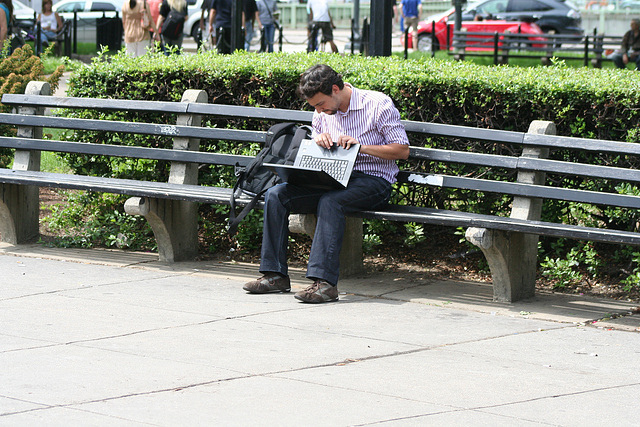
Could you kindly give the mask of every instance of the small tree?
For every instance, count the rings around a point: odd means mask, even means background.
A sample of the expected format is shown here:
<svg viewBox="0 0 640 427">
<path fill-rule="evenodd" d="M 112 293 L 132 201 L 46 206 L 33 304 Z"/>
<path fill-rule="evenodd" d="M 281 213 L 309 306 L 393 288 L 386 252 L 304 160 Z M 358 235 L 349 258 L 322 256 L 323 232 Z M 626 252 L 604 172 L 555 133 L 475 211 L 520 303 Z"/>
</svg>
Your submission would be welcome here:
<svg viewBox="0 0 640 427">
<path fill-rule="evenodd" d="M 6 94 L 24 93 L 27 85 L 30 81 L 45 81 L 49 83 L 53 92 L 58 86 L 60 78 L 64 70 L 64 66 L 60 65 L 53 74 L 47 77 L 43 75 L 44 67 L 40 58 L 35 55 L 30 45 L 26 45 L 15 50 L 9 57 L 0 56 L 0 89 L 0 96 Z M 0 150 L 0 167 L 7 167 L 11 160 L 10 154 L 9 150 Z M 15 131 L 8 127 L 0 125 L 0 136 L 9 136 L 13 135 Z M 11 111 L 11 107 L 0 104 L 0 112 L 6 113 Z"/>
</svg>

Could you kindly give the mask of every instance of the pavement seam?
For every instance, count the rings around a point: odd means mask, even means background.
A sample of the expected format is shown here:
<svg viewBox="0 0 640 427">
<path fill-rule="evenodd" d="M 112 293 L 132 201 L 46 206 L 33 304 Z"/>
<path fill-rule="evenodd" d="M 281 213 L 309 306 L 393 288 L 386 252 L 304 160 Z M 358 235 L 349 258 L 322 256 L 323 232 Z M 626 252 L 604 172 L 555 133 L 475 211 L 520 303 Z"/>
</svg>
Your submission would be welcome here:
<svg viewBox="0 0 640 427">
<path fill-rule="evenodd" d="M 0 414 L 0 417 L 50 409 L 55 408 L 71 408 L 76 406 L 123 399 L 134 397 L 181 391 L 210 385 L 220 383 L 260 377 L 271 377 L 294 372 L 298 372 L 315 369 L 339 366 L 345 366 L 349 364 L 419 353 L 432 350 L 498 339 L 514 335 L 510 333 L 495 336 L 444 344 L 422 347 L 415 349 L 368 356 L 356 359 L 354 358 L 348 358 L 344 360 L 284 370 L 236 376 L 206 381 L 185 385 L 133 393 L 65 404 L 52 405 L 37 403 L 47 407 L 41 408 L 33 408 L 28 410 L 2 414 Z M 72 342 L 64 345 L 75 345 L 89 341 L 95 341 L 108 338 L 101 338 L 99 339 Z M 518 334 L 533 333 L 542 332 L 537 330 L 519 332 Z M 561 329 L 568 328 L 571 326 L 560 327 L 554 329 Z M 230 320 L 228 319 L 220 319 L 216 321 Z M 210 323 L 215 321 L 206 322 L 204 323 Z M 158 328 L 161 329 L 170 329 L 168 328 Z M 497 407 L 502 405 L 493 405 Z"/>
<path fill-rule="evenodd" d="M 618 312 L 608 313 L 602 317 L 586 321 L 579 323 L 581 325 L 592 326 L 597 328 L 601 326 L 595 326 L 595 323 L 617 319 L 632 316 L 640 313 L 640 309 L 637 307 L 633 309 Z M 627 332 L 635 332 L 640 331 L 639 327 L 636 331 L 632 331 L 623 329 L 619 329 Z"/>
</svg>

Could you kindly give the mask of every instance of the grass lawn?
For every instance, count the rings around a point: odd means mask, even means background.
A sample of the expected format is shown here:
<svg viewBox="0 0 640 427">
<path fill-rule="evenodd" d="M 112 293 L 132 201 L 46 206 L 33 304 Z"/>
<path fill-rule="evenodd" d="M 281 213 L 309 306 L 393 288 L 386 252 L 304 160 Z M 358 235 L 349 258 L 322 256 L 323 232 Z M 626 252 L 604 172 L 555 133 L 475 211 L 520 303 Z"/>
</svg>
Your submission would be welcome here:
<svg viewBox="0 0 640 427">
<path fill-rule="evenodd" d="M 510 58 L 508 66 L 527 67 L 540 67 L 544 66 L 541 62 L 540 57 L 532 54 L 530 58 Z M 570 57 L 575 57 L 575 59 L 565 59 L 559 60 L 560 62 L 564 62 L 567 66 L 579 68 L 584 67 L 583 58 L 580 54 L 573 54 L 569 53 L 563 55 Z M 465 60 L 480 65 L 493 66 L 493 56 L 467 56 Z M 446 51 L 439 50 L 441 51 L 436 51 L 435 58 L 448 61 L 455 61 L 453 55 L 449 55 Z M 427 54 L 420 52 L 410 51 L 408 55 L 409 59 L 418 59 L 427 56 L 431 56 L 431 54 Z M 603 61 L 602 68 L 614 68 L 612 61 Z M 393 54 L 404 58 L 404 52 Z"/>
</svg>

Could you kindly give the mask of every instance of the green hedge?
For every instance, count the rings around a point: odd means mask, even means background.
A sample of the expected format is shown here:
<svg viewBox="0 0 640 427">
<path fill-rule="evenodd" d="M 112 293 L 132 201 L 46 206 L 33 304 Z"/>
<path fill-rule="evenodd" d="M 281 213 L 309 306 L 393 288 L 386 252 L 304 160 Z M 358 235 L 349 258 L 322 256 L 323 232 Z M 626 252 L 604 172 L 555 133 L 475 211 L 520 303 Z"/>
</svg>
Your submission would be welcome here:
<svg viewBox="0 0 640 427">
<path fill-rule="evenodd" d="M 565 135 L 620 140 L 637 140 L 636 127 L 640 102 L 640 77 L 635 71 L 601 70 L 586 68 L 571 68 L 560 65 L 545 68 L 487 67 L 474 65 L 470 63 L 433 60 L 402 60 L 394 58 L 369 58 L 323 54 L 255 54 L 243 52 L 232 55 L 202 54 L 164 57 L 159 55 L 132 59 L 119 55 L 106 61 L 98 61 L 76 73 L 71 80 L 69 96 L 165 100 L 179 100 L 185 89 L 206 89 L 211 103 L 300 109 L 305 105 L 295 97 L 295 89 L 300 73 L 313 64 L 320 62 L 327 63 L 343 74 L 345 80 L 358 87 L 382 91 L 392 97 L 405 119 L 474 126 L 499 129 L 525 131 L 532 120 L 549 120 L 556 123 L 560 134 Z"/>
</svg>

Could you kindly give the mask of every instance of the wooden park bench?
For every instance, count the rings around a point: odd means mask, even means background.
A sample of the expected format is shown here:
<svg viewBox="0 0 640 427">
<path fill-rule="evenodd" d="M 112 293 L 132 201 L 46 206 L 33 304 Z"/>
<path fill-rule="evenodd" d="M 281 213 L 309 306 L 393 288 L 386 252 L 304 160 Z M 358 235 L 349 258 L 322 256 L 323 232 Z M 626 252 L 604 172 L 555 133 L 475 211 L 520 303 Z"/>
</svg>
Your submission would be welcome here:
<svg viewBox="0 0 640 427">
<path fill-rule="evenodd" d="M 38 233 L 38 186 L 44 186 L 116 193 L 133 196 L 125 205 L 126 212 L 144 215 L 154 229 L 161 261 L 175 261 L 193 258 L 197 251 L 197 203 L 228 204 L 232 189 L 197 185 L 197 168 L 199 164 L 238 166 L 246 165 L 250 157 L 198 151 L 198 139 L 217 139 L 248 142 L 262 142 L 266 132 L 199 127 L 203 115 L 274 122 L 283 121 L 310 123 L 312 112 L 207 104 L 204 91 L 186 91 L 182 102 L 170 102 L 77 98 L 59 98 L 47 96 L 48 84 L 31 82 L 25 95 L 3 95 L 2 103 L 16 107 L 18 114 L 0 114 L 0 123 L 17 126 L 17 137 L 0 137 L 0 147 L 15 148 L 13 169 L 0 169 L 0 233 L 3 241 L 18 245 Z M 612 154 L 634 157 L 640 154 L 640 146 L 630 143 L 556 136 L 554 123 L 534 121 L 526 133 L 411 121 L 402 121 L 413 142 L 409 161 L 402 162 L 397 194 L 423 194 L 444 189 L 467 191 L 479 198 L 489 193 L 511 198 L 511 215 L 502 217 L 498 212 L 476 213 L 465 211 L 463 202 L 459 207 L 446 209 L 417 205 L 408 198 L 396 197 L 397 202 L 378 210 L 362 211 L 349 218 L 341 262 L 343 276 L 362 271 L 362 218 L 466 228 L 466 238 L 481 249 L 487 259 L 493 279 L 494 300 L 513 301 L 534 296 L 539 235 L 629 245 L 640 245 L 640 233 L 607 228 L 607 223 L 597 227 L 541 221 L 544 198 L 590 204 L 596 209 L 612 206 L 640 209 L 640 197 L 557 186 L 558 178 L 566 176 L 637 184 L 640 180 L 640 171 L 625 167 L 607 166 L 547 159 L 550 151 L 561 150 Z M 140 158 L 171 161 L 171 174 L 167 183 L 47 173 L 39 171 L 39 151 L 49 151 Z M 42 127 L 173 136 L 174 149 L 148 148 L 46 140 L 41 139 Z M 43 108 L 79 108 L 128 111 L 161 111 L 178 115 L 176 124 L 133 123 L 41 116 Z M 427 138 L 476 142 L 474 151 L 421 147 L 419 142 Z M 501 172 L 500 176 L 464 173 L 441 174 L 424 172 L 420 164 L 435 170 L 442 165 Z M 291 222 L 296 229 L 313 233 L 313 216 L 302 216 Z M 498 154 L 482 147 L 507 147 Z"/>
</svg>

